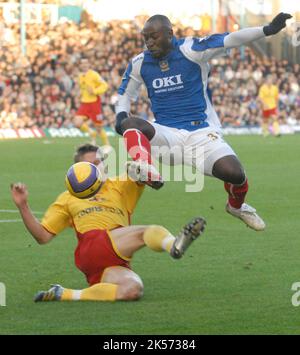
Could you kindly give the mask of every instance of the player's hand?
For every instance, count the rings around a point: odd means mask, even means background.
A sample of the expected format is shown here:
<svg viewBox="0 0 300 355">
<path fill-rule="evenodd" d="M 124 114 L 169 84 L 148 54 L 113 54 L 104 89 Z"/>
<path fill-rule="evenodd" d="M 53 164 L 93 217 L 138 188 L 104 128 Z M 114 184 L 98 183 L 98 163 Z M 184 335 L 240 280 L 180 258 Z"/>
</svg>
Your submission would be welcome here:
<svg viewBox="0 0 300 355">
<path fill-rule="evenodd" d="M 25 184 L 18 182 L 20 183 L 12 183 L 10 187 L 11 187 L 11 192 L 12 198 L 15 203 L 17 207 L 21 207 L 23 205 L 27 203 L 28 197 L 28 192 L 27 188 Z"/>
<path fill-rule="evenodd" d="M 263 31 L 266 36 L 268 36 L 276 34 L 286 27 L 286 20 L 292 18 L 292 15 L 285 13 L 281 12 L 274 18 L 273 19 L 270 24 L 263 27 Z"/>
</svg>

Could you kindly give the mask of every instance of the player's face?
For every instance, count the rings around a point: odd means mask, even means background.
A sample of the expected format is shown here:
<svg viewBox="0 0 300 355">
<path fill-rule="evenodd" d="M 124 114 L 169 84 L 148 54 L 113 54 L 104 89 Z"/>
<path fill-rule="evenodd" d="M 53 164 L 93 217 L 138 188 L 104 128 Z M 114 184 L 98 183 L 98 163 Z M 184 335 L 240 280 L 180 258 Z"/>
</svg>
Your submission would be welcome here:
<svg viewBox="0 0 300 355">
<path fill-rule="evenodd" d="M 107 165 L 105 165 L 102 159 L 100 159 L 96 152 L 89 152 L 82 155 L 81 161 L 89 162 L 95 165 L 99 170 L 101 172 L 103 181 L 105 181 L 107 177 L 107 169 L 108 169 Z"/>
<path fill-rule="evenodd" d="M 273 83 L 273 78 L 270 76 L 271 77 L 267 77 L 267 83 L 268 85 L 272 85 Z"/>
<path fill-rule="evenodd" d="M 84 59 L 85 60 L 81 60 L 80 64 L 80 68 L 82 72 L 87 72 L 89 69 L 89 64 L 88 60 Z"/>
<path fill-rule="evenodd" d="M 172 47 L 172 38 L 173 34 L 172 30 L 161 26 L 156 24 L 146 23 L 143 29 L 142 33 L 147 48 L 150 52 L 154 58 L 161 58 L 168 54 Z"/>
<path fill-rule="evenodd" d="M 82 157 L 82 161 L 88 162 L 93 164 L 97 166 L 101 163 L 101 160 L 97 157 L 96 152 L 87 152 L 89 153 L 85 153 Z"/>
</svg>

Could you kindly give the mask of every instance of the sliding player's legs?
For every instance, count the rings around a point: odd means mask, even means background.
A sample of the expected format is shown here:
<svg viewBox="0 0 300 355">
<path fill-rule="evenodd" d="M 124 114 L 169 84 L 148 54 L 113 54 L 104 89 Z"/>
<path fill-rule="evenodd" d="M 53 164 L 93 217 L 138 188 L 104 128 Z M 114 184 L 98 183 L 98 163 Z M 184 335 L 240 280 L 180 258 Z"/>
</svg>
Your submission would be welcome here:
<svg viewBox="0 0 300 355">
<path fill-rule="evenodd" d="M 159 225 L 141 226 L 130 226 L 116 229 L 110 232 L 111 238 L 115 247 L 118 251 L 121 254 L 127 258 L 131 259 L 136 251 L 145 246 L 156 252 L 161 252 L 165 251 L 170 254 L 174 258 L 180 258 L 189 246 L 204 230 L 206 222 L 203 218 L 198 217 L 186 224 L 179 233 L 175 236 L 165 228 Z"/>
<path fill-rule="evenodd" d="M 99 242 L 100 251 L 98 254 L 96 265 L 93 261 L 97 247 L 94 241 L 97 234 L 91 234 L 92 240 L 91 244 L 87 248 L 84 246 L 76 250 L 77 259 L 76 263 L 79 268 L 84 271 L 91 286 L 82 290 L 66 289 L 59 285 L 54 285 L 47 291 L 40 291 L 34 298 L 35 302 L 44 301 L 73 301 L 77 300 L 86 301 L 113 301 L 122 300 L 127 301 L 138 300 L 143 294 L 143 284 L 139 276 L 134 272 L 130 268 L 129 262 L 136 251 L 145 246 L 157 252 L 166 251 L 174 258 L 180 258 L 193 241 L 204 231 L 206 222 L 203 218 L 199 217 L 194 219 L 183 227 L 182 231 L 175 237 L 168 230 L 161 226 L 132 226 L 119 228 L 109 232 L 110 244 L 110 250 L 109 245 L 105 239 L 107 234 L 101 233 L 101 242 Z M 100 255 L 102 250 L 106 250 L 107 255 L 111 253 L 110 257 L 106 258 L 107 264 L 99 264 L 101 259 L 105 259 L 105 255 Z M 85 251 L 87 255 L 79 256 Z"/>
<path fill-rule="evenodd" d="M 41 291 L 36 294 L 34 298 L 34 302 L 51 301 L 118 301 L 122 300 L 127 301 L 132 301 L 140 299 L 143 294 L 143 284 L 141 278 L 135 272 L 128 268 L 121 266 L 111 266 L 104 269 L 102 277 L 100 281 L 84 289 L 78 290 L 65 288 L 60 285 L 51 285 L 51 288 L 47 291 Z"/>
</svg>

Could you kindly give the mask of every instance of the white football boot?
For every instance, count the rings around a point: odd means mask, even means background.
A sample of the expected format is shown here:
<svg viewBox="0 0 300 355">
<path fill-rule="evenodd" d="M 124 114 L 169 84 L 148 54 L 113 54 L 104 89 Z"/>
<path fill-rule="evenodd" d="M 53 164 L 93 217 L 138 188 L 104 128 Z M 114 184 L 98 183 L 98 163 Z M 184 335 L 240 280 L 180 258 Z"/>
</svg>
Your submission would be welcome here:
<svg viewBox="0 0 300 355">
<path fill-rule="evenodd" d="M 162 177 L 153 165 L 149 164 L 145 161 L 130 161 L 126 163 L 126 170 L 129 177 L 134 181 L 136 181 L 147 185 L 157 190 L 161 188 L 164 184 Z"/>
<path fill-rule="evenodd" d="M 265 223 L 259 216 L 256 212 L 256 209 L 245 203 L 243 203 L 240 209 L 237 209 L 232 207 L 227 203 L 226 207 L 226 211 L 230 214 L 236 217 L 241 219 L 247 226 L 257 231 L 263 231 L 266 227 Z"/>
</svg>

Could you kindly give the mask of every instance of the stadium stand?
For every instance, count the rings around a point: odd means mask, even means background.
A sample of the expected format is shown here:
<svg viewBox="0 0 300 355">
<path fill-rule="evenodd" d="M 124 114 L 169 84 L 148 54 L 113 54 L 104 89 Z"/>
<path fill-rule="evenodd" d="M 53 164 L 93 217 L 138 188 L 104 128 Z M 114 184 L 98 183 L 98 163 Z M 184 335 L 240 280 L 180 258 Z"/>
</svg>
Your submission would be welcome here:
<svg viewBox="0 0 300 355">
<path fill-rule="evenodd" d="M 82 55 L 88 57 L 93 66 L 109 84 L 110 88 L 103 97 L 103 107 L 107 125 L 113 127 L 114 121 L 114 105 L 117 96 L 116 92 L 128 59 L 143 51 L 143 42 L 140 32 L 139 21 L 113 21 L 105 25 L 91 23 L 87 24 L 83 23 L 78 24 L 66 21 L 55 26 L 46 23 L 27 25 L 27 58 L 22 57 L 19 46 L 19 24 L 13 24 L 5 28 L 0 49 L 0 128 L 46 128 L 73 127 L 72 120 L 79 104 L 79 95 L 76 80 L 78 73 L 78 64 Z M 261 58 L 247 47 L 243 61 L 239 51 L 232 51 L 230 56 L 213 61 L 210 79 L 210 88 L 213 93 L 213 101 L 224 127 L 254 127 L 259 125 L 261 120 L 261 105 L 257 97 L 260 85 L 268 74 L 273 74 L 280 91 L 279 110 L 279 120 L 281 124 L 300 125 L 300 90 L 299 86 L 300 64 L 292 64 L 285 60 L 279 61 L 274 58 Z M 151 121 L 153 117 L 144 91 L 133 109 L 133 113 Z M 178 37 L 192 34 L 202 35 L 177 23 L 176 28 Z"/>
</svg>

